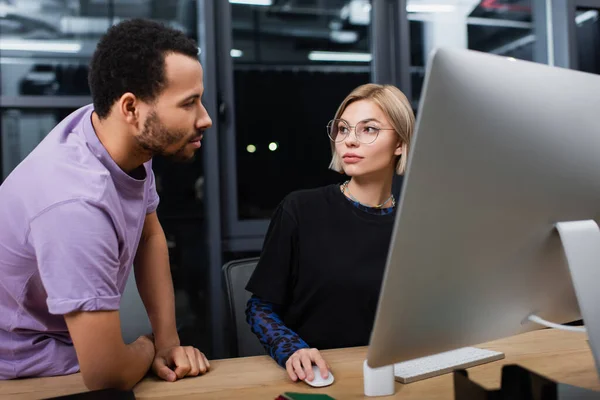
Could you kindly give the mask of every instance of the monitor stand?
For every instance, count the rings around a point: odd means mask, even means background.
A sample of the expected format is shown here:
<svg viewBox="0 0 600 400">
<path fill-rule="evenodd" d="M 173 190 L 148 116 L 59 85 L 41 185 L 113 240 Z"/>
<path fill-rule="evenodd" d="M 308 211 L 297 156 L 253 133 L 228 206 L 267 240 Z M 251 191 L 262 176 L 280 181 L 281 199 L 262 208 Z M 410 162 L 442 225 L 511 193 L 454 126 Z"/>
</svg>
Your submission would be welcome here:
<svg viewBox="0 0 600 400">
<path fill-rule="evenodd" d="M 600 228 L 594 220 L 560 222 L 556 224 L 562 243 L 568 264 L 575 292 L 579 306 L 587 331 L 590 347 L 594 358 L 597 371 L 600 377 Z"/>
</svg>

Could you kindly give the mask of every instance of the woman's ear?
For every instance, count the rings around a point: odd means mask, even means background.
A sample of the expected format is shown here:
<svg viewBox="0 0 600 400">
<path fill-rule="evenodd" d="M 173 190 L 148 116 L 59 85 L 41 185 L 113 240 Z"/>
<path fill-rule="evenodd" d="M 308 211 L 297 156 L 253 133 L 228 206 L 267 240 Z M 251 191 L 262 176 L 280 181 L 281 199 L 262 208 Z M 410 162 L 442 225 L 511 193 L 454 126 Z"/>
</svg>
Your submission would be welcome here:
<svg viewBox="0 0 600 400">
<path fill-rule="evenodd" d="M 403 154 L 405 146 L 404 146 L 402 141 L 399 140 L 397 143 L 397 146 L 394 152 L 394 155 L 399 156 Z"/>
</svg>

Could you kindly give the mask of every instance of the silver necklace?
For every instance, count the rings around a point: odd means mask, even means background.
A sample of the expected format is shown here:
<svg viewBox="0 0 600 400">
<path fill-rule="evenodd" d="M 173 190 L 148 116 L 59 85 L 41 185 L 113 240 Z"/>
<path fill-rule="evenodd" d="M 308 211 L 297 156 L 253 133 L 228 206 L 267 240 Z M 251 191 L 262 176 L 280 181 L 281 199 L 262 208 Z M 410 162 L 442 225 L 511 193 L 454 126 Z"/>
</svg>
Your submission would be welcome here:
<svg viewBox="0 0 600 400">
<path fill-rule="evenodd" d="M 350 192 L 348 188 L 349 180 L 343 183 L 340 188 L 343 194 L 347 195 L 350 199 L 366 207 L 375 208 L 375 209 L 379 209 L 381 208 L 391 200 L 393 202 L 392 203 L 391 207 L 395 207 L 396 203 L 395 198 L 393 194 L 382 203 L 378 205 L 374 206 L 372 206 L 364 204 L 355 198 Z"/>
</svg>

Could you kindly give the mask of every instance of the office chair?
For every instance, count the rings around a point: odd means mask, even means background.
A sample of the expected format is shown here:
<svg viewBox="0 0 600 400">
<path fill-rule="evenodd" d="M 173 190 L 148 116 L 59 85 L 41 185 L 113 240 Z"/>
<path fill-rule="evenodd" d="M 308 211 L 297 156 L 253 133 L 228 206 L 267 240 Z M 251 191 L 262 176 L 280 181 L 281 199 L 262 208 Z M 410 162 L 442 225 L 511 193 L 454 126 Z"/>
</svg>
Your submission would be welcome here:
<svg viewBox="0 0 600 400">
<path fill-rule="evenodd" d="M 145 308 L 137 288 L 133 268 L 127 281 L 124 293 L 121 297 L 120 308 L 119 312 L 123 339 L 125 343 L 131 343 L 136 340 L 139 336 L 152 333 L 152 328 Z"/>
<path fill-rule="evenodd" d="M 264 349 L 246 321 L 245 311 L 247 302 L 252 294 L 244 289 L 253 272 L 258 262 L 258 258 L 249 258 L 239 260 L 232 261 L 224 265 L 223 269 L 228 299 L 228 307 L 233 335 L 232 346 L 237 357 L 243 357 L 267 354 Z"/>
</svg>

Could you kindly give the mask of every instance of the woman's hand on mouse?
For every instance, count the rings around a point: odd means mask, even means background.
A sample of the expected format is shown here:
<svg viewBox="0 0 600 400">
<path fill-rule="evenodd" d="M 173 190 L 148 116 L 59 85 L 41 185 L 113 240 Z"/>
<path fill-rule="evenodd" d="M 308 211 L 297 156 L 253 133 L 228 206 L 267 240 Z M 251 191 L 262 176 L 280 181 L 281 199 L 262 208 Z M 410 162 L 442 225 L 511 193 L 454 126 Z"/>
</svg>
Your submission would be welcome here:
<svg viewBox="0 0 600 400">
<path fill-rule="evenodd" d="M 318 365 L 322 378 L 326 379 L 329 373 L 329 366 L 322 357 L 318 349 L 314 348 L 310 349 L 304 348 L 297 351 L 290 356 L 286 362 L 286 369 L 290 377 L 293 381 L 297 381 L 298 379 L 312 381 L 314 377 L 312 366 L 314 364 Z"/>
</svg>

